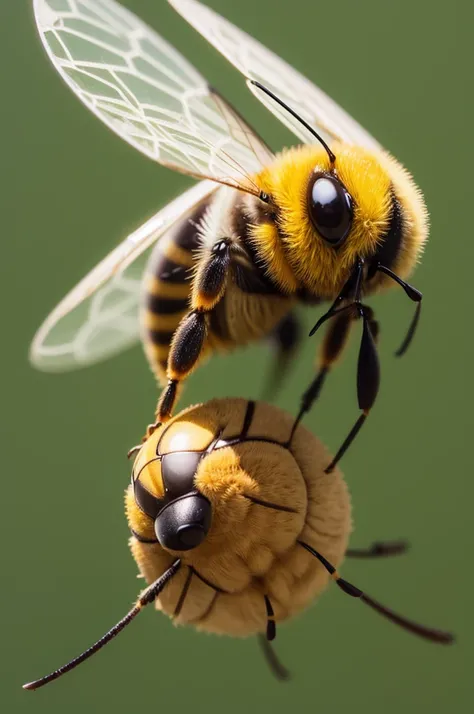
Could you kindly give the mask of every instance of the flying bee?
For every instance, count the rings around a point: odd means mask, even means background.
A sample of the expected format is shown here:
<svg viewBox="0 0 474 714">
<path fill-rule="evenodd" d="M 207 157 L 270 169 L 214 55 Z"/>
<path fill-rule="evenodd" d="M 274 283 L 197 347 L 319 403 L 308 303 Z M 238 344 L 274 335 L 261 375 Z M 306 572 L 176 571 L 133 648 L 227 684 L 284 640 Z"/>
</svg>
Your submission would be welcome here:
<svg viewBox="0 0 474 714">
<path fill-rule="evenodd" d="M 404 552 L 404 542 L 375 543 L 370 549 L 347 549 L 351 526 L 350 498 L 343 477 L 337 467 L 330 478 L 324 473 L 328 454 L 319 440 L 300 424 L 296 429 L 292 417 L 272 405 L 239 399 L 218 399 L 187 409 L 156 429 L 140 448 L 134 462 L 131 484 L 126 493 L 126 511 L 131 532 L 130 547 L 141 574 L 149 584 L 127 615 L 89 649 L 51 674 L 23 686 L 34 690 L 61 676 L 95 653 L 120 632 L 148 604 L 152 603 L 178 625 L 189 625 L 203 631 L 241 637 L 257 635 L 266 658 L 274 674 L 281 680 L 289 676 L 269 644 L 275 638 L 277 625 L 304 610 L 321 594 L 332 578 L 347 595 L 357 598 L 391 621 L 414 634 L 438 644 L 451 644 L 453 635 L 419 625 L 391 611 L 342 578 L 337 569 L 345 556 L 380 557 Z"/>
<path fill-rule="evenodd" d="M 276 155 L 214 88 L 173 48 L 135 16 L 111 0 L 86 0 L 58 4 L 50 0 L 34 0 L 35 16 L 43 43 L 53 64 L 78 97 L 116 133 L 157 163 L 203 180 L 168 205 L 124 241 L 66 296 L 41 327 L 32 344 L 32 361 L 46 370 L 70 369 L 102 359 L 141 338 L 152 369 L 163 387 L 151 430 L 171 417 L 181 384 L 205 356 L 272 336 L 277 346 L 275 389 L 296 347 L 300 332 L 294 310 L 300 304 L 332 303 L 310 334 L 329 321 L 320 352 L 318 373 L 303 395 L 296 424 L 312 406 L 326 377 L 343 350 L 353 321 L 363 320 L 357 374 L 357 391 L 360 416 L 329 467 L 330 472 L 359 430 L 375 402 L 380 380 L 376 343 L 378 324 L 365 298 L 397 283 L 417 305 L 414 318 L 398 354 L 404 353 L 414 333 L 420 313 L 421 293 L 405 282 L 419 258 L 428 233 L 428 218 L 423 198 L 408 172 L 373 139 L 361 126 L 313 84 L 255 40 L 195 0 L 170 0 L 172 6 L 245 75 L 249 89 L 304 142 Z"/>
</svg>

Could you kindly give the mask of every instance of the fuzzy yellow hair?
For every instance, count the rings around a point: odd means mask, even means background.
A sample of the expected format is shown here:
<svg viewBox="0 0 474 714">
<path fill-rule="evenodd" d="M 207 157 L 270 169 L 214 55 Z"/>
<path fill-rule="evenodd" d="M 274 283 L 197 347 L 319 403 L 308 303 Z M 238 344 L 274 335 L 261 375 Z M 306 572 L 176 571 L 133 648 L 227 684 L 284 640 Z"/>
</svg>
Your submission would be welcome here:
<svg viewBox="0 0 474 714">
<path fill-rule="evenodd" d="M 347 238 L 336 251 L 318 234 L 309 216 L 307 198 L 308 185 L 315 172 L 328 172 L 332 168 L 327 154 L 322 147 L 306 145 L 283 151 L 272 164 L 257 175 L 256 182 L 271 198 L 278 211 L 277 223 L 265 222 L 253 226 L 252 237 L 258 252 L 267 266 L 271 276 L 286 294 L 292 294 L 301 287 L 323 298 L 331 299 L 338 293 L 347 279 L 358 257 L 367 257 L 374 254 L 389 226 L 392 205 L 391 194 L 392 188 L 402 206 L 405 232 L 409 235 L 400 249 L 399 267 L 404 274 L 413 267 L 427 234 L 427 214 L 421 195 L 408 173 L 390 155 L 380 152 L 376 153 L 357 146 L 335 143 L 332 148 L 336 156 L 335 172 L 354 200 L 354 215 L 351 229 Z"/>
<path fill-rule="evenodd" d="M 340 472 L 336 469 L 330 476 L 323 472 L 330 458 L 322 444 L 302 425 L 297 429 L 289 449 L 284 446 L 291 432 L 293 418 L 273 406 L 257 402 L 247 440 L 214 451 L 200 461 L 194 485 L 210 501 L 212 508 L 212 524 L 206 540 L 194 549 L 179 553 L 167 550 L 157 543 L 144 543 L 132 536 L 131 549 L 140 571 L 148 582 L 154 581 L 179 556 L 184 566 L 167 586 L 157 601 L 157 608 L 173 617 L 187 580 L 191 577 L 183 607 L 174 621 L 180 624 L 192 624 L 199 629 L 236 636 L 244 636 L 266 631 L 265 594 L 271 599 L 277 621 L 285 620 L 307 607 L 326 587 L 329 577 L 323 566 L 296 542 L 301 539 L 311 545 L 337 566 L 343 559 L 351 527 L 349 496 Z M 160 450 L 204 450 L 218 433 L 223 440 L 240 435 L 248 402 L 242 399 L 220 399 L 187 409 L 153 434 L 151 445 L 145 444 L 133 470 L 157 496 L 163 493 L 159 460 L 152 461 L 161 433 Z M 126 509 L 130 526 L 141 538 L 150 539 L 154 537 L 153 521 L 139 510 L 130 487 L 126 495 Z M 248 496 L 292 510 L 278 510 L 261 506 Z M 252 441 L 252 437 L 268 438 L 274 442 Z M 190 576 L 191 568 L 203 577 Z M 215 584 L 217 591 L 205 582 Z"/>
</svg>

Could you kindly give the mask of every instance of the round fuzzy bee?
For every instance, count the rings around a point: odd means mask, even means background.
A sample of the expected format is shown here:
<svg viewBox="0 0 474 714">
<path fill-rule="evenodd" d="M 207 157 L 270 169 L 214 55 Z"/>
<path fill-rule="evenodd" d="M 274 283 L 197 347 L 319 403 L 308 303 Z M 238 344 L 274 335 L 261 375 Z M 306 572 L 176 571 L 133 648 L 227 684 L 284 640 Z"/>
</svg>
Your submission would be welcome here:
<svg viewBox="0 0 474 714">
<path fill-rule="evenodd" d="M 156 410 L 156 425 L 172 417 L 180 386 L 206 355 L 271 337 L 278 351 L 270 385 L 275 390 L 298 344 L 300 329 L 294 313 L 295 306 L 333 302 L 310 333 L 331 318 L 320 352 L 318 373 L 303 395 L 298 420 L 312 407 L 327 375 L 344 349 L 352 323 L 363 320 L 357 379 L 359 418 L 328 469 L 332 469 L 364 422 L 375 401 L 380 381 L 376 344 L 378 325 L 366 298 L 396 282 L 417 305 L 414 319 L 398 354 L 404 353 L 416 329 L 422 294 L 405 282 L 420 256 L 428 233 L 428 219 L 423 197 L 408 172 L 356 122 L 318 88 L 266 48 L 196 0 L 169 0 L 176 10 L 246 76 L 249 88 L 304 144 L 275 154 L 244 120 L 178 52 L 132 14 L 111 0 L 89 0 L 87 13 L 80 5 L 60 10 L 51 0 L 35 0 L 35 15 L 42 40 L 55 67 L 80 99 L 117 134 L 155 161 L 203 180 L 153 217 L 99 264 L 60 304 L 41 327 L 33 342 L 32 359 L 39 367 L 52 370 L 73 368 L 99 360 L 141 338 L 152 369 L 164 388 Z M 89 12 L 100 17 L 99 26 Z"/>
<path fill-rule="evenodd" d="M 359 599 L 392 621 L 415 634 L 443 645 L 453 641 L 451 634 L 429 629 L 395 614 L 340 577 L 336 569 L 346 555 L 360 557 L 392 555 L 404 551 L 404 543 L 377 543 L 367 550 L 347 550 L 351 526 L 350 498 L 340 470 L 328 475 L 324 471 L 327 455 L 322 443 L 301 425 L 295 429 L 292 417 L 273 406 L 240 399 L 222 399 L 191 407 L 154 431 L 138 452 L 133 468 L 132 482 L 126 493 L 126 512 L 132 534 L 130 546 L 141 574 L 149 584 L 130 612 L 93 646 L 54 673 L 24 686 L 35 690 L 77 666 L 118 634 L 150 602 L 177 624 L 190 625 L 200 630 L 239 637 L 258 635 L 265 656 L 274 674 L 283 680 L 288 674 L 269 645 L 276 635 L 276 625 L 303 611 L 321 594 L 332 577 L 346 594 Z"/>
<path fill-rule="evenodd" d="M 160 597 L 158 606 L 179 623 L 192 623 L 199 629 L 241 637 L 264 632 L 266 627 L 265 596 L 270 600 L 276 621 L 283 621 L 306 607 L 328 585 L 328 572 L 298 544 L 298 539 L 309 543 L 337 566 L 343 560 L 350 532 L 350 503 L 346 486 L 339 471 L 329 478 L 324 473 L 327 455 L 321 444 L 306 429 L 298 428 L 289 443 L 293 422 L 290 416 L 273 407 L 240 399 L 212 400 L 201 406 L 188 409 L 153 433 L 141 449 L 134 464 L 132 482 L 126 497 L 128 521 L 133 534 L 131 542 L 132 552 L 147 582 L 152 582 L 169 567 L 179 553 L 184 566 Z"/>
</svg>

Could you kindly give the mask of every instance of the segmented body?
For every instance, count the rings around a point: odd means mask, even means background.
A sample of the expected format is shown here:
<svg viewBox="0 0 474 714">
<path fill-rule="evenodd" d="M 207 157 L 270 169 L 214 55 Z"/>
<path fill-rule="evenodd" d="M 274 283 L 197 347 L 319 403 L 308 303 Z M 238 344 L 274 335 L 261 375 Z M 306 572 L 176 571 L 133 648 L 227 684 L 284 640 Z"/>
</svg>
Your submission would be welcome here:
<svg viewBox="0 0 474 714">
<path fill-rule="evenodd" d="M 223 296 L 210 313 L 207 335 L 202 356 L 212 350 L 228 350 L 270 334 L 295 303 L 294 297 L 285 296 L 267 274 L 262 263 L 256 256 L 252 240 L 252 225 L 259 220 L 268 220 L 261 212 L 257 213 L 259 201 L 254 196 L 244 197 L 233 189 L 220 188 L 209 198 L 198 205 L 158 242 L 152 254 L 144 276 L 141 318 L 143 345 L 152 369 L 161 382 L 165 379 L 168 355 L 174 333 L 180 321 L 190 311 L 193 281 L 198 265 L 221 239 L 231 240 L 231 268 Z"/>
<path fill-rule="evenodd" d="M 346 551 L 351 525 L 349 496 L 341 473 L 336 469 L 329 478 L 323 471 L 329 457 L 319 440 L 303 427 L 299 426 L 288 445 L 294 421 L 291 416 L 270 405 L 238 399 L 213 400 L 186 410 L 156 431 L 143 447 L 134 465 L 132 484 L 127 491 L 126 502 L 128 520 L 133 534 L 130 543 L 133 555 L 147 582 L 151 583 L 167 569 L 176 556 L 157 542 L 153 518 L 144 511 L 159 511 L 167 490 L 161 459 L 167 454 L 192 452 L 198 457 L 196 470 L 190 476 L 196 490 L 208 499 L 212 507 L 212 524 L 206 540 L 196 548 L 178 554 L 184 566 L 160 595 L 155 605 L 179 624 L 190 624 L 205 631 L 241 636 L 265 632 L 267 618 L 263 595 L 270 597 L 277 622 L 285 620 L 303 610 L 323 591 L 330 579 L 326 569 L 298 543 L 300 539 L 320 551 L 336 566 L 340 565 Z"/>
</svg>

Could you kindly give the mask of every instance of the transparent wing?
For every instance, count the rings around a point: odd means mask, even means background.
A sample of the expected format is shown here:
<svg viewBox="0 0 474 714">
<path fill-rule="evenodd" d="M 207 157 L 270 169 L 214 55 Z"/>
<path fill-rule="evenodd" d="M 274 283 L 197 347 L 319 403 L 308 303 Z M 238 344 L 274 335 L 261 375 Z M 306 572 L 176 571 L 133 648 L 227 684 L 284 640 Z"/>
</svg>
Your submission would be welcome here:
<svg viewBox="0 0 474 714">
<path fill-rule="evenodd" d="M 262 159 L 267 162 L 273 155 L 236 112 L 208 86 L 205 80 L 184 57 L 133 14 L 112 0 L 34 0 L 35 17 L 42 41 L 52 62 L 65 81 L 90 110 L 126 141 L 157 162 L 182 172 L 258 193 L 248 176 L 262 168 Z"/>
<path fill-rule="evenodd" d="M 198 183 L 159 212 L 132 234 L 100 262 L 59 304 L 48 317 L 35 335 L 30 352 L 30 360 L 38 368 L 45 371 L 63 371 L 75 369 L 104 359 L 130 346 L 139 339 L 139 320 L 138 315 L 142 276 L 151 250 L 156 241 L 178 221 L 183 219 L 201 201 L 205 200 L 216 188 L 214 183 L 207 181 Z"/>
<path fill-rule="evenodd" d="M 215 47 L 242 73 L 249 79 L 256 80 L 267 87 L 301 116 L 320 133 L 327 142 L 336 139 L 363 146 L 372 149 L 380 148 L 378 142 L 335 102 L 316 86 L 287 63 L 250 36 L 196 0 L 169 0 L 170 4 L 202 35 Z M 314 143 L 315 139 L 304 127 L 255 86 L 248 83 L 250 90 L 297 136 L 305 143 Z"/>
</svg>

